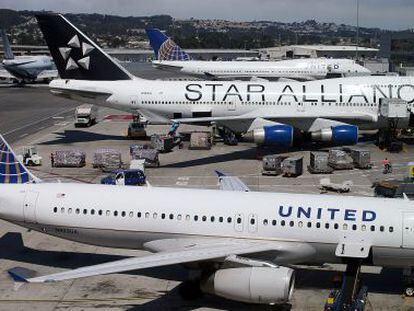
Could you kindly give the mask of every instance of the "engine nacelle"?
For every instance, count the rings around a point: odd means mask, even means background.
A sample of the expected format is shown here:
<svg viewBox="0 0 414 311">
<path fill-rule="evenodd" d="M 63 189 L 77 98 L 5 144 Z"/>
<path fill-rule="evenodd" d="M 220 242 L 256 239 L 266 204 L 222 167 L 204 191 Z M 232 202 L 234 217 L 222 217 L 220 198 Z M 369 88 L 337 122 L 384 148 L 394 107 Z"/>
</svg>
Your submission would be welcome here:
<svg viewBox="0 0 414 311">
<path fill-rule="evenodd" d="M 352 145 L 357 144 L 358 140 L 358 127 L 351 125 L 339 125 L 329 128 L 325 128 L 318 131 L 312 132 L 312 139 L 319 141 L 326 142 L 330 142 L 336 145 Z"/>
<path fill-rule="evenodd" d="M 257 144 L 269 145 L 276 146 L 289 147 L 293 144 L 294 130 L 292 126 L 281 124 L 272 125 L 264 126 L 263 128 L 255 129 L 247 133 L 244 137 L 246 139 L 254 142 Z"/>
<path fill-rule="evenodd" d="M 294 284 L 294 270 L 286 267 L 278 267 L 274 268 L 268 267 L 245 267 L 239 268 L 220 269 L 201 282 L 201 290 L 206 293 L 213 294 L 224 298 L 241 302 L 265 304 L 278 304 L 285 303 L 290 300 L 293 292 Z"/>
</svg>

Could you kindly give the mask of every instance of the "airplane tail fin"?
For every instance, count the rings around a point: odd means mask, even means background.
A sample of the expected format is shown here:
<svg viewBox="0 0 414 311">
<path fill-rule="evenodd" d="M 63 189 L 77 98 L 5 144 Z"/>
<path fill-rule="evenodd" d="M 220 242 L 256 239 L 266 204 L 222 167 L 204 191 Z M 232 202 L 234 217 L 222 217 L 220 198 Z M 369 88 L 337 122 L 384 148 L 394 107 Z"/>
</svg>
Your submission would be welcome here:
<svg viewBox="0 0 414 311">
<path fill-rule="evenodd" d="M 11 148 L 5 140 L 1 134 L 0 136 L 0 184 L 19 184 L 28 183 L 32 181 L 36 182 L 40 182 L 40 179 L 36 177 L 20 162 L 15 154 Z"/>
<path fill-rule="evenodd" d="M 60 75 L 61 79 L 94 80 L 96 81 L 101 80 L 111 81 L 116 80 L 130 80 L 134 78 L 131 74 L 106 53 L 97 45 L 70 22 L 62 14 L 38 14 L 36 18 Z"/>
<path fill-rule="evenodd" d="M 11 48 L 10 43 L 7 36 L 6 32 L 2 29 L 1 28 L 2 43 L 3 41 L 4 57 L 6 59 L 14 59 L 14 55 Z"/>
<path fill-rule="evenodd" d="M 155 57 L 158 60 L 164 60 L 169 61 L 173 60 L 178 61 L 185 61 L 190 60 L 190 56 L 179 46 L 170 38 L 168 37 L 158 29 L 154 28 L 147 28 L 146 31 L 148 37 L 151 45 L 154 51 Z"/>
</svg>

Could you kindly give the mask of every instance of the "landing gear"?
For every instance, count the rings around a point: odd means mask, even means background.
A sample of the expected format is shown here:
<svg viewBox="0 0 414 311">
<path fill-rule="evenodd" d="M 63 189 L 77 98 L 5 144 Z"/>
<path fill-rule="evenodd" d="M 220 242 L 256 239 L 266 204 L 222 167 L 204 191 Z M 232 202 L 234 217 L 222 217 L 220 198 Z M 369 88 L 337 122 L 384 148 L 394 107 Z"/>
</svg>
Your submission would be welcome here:
<svg viewBox="0 0 414 311">
<path fill-rule="evenodd" d="M 236 145 L 238 144 L 238 140 L 236 134 L 228 128 L 224 127 L 222 130 L 222 135 L 224 144 L 229 145 Z"/>
</svg>

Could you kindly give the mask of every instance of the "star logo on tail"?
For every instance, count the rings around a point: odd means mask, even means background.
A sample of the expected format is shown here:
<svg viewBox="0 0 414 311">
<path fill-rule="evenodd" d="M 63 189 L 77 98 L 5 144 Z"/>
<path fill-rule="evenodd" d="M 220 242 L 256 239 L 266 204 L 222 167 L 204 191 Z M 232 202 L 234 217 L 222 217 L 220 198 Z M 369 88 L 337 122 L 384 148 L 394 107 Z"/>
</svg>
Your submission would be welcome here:
<svg viewBox="0 0 414 311">
<path fill-rule="evenodd" d="M 86 70 L 89 70 L 90 62 L 90 57 L 88 55 L 91 51 L 95 49 L 92 45 L 80 41 L 78 35 L 76 34 L 68 41 L 67 46 L 63 47 L 59 47 L 59 51 L 66 64 L 65 70 L 74 70 L 80 67 Z M 72 49 L 81 49 L 83 57 L 77 60 L 75 60 L 70 56 Z"/>
</svg>

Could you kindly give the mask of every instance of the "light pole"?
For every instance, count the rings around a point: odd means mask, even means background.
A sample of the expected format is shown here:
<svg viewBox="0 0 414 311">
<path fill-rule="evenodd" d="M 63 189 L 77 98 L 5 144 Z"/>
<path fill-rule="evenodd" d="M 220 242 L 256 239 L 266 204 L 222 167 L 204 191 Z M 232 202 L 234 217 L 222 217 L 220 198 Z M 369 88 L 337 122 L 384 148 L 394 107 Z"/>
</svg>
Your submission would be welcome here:
<svg viewBox="0 0 414 311">
<path fill-rule="evenodd" d="M 357 21 L 356 38 L 356 60 L 358 60 L 358 55 L 359 39 L 359 0 L 356 0 L 356 15 Z"/>
</svg>

